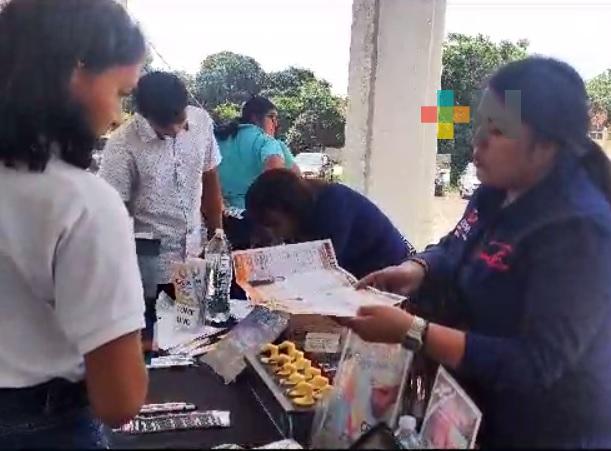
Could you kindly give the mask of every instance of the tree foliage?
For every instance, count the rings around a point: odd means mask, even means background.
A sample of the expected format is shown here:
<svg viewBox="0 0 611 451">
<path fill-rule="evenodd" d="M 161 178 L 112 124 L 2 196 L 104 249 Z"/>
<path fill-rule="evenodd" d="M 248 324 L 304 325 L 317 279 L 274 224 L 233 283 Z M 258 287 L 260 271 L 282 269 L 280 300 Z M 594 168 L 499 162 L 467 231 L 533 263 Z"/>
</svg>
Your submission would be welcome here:
<svg viewBox="0 0 611 451">
<path fill-rule="evenodd" d="M 611 119 L 611 69 L 608 70 L 590 80 L 587 84 L 587 89 L 591 102 L 592 124 L 594 128 L 601 129 L 606 126 L 608 126 Z"/>
<path fill-rule="evenodd" d="M 238 105 L 231 103 L 224 103 L 215 107 L 210 113 L 215 122 L 220 123 L 225 123 L 237 119 L 241 113 L 240 108 Z"/>
<path fill-rule="evenodd" d="M 298 114 L 286 134 L 287 143 L 296 154 L 310 149 L 329 147 L 343 147 L 345 140 L 345 101 L 333 95 L 328 83 L 317 81 L 307 81 L 299 90 L 296 105 Z"/>
<path fill-rule="evenodd" d="M 240 105 L 251 97 L 260 93 L 264 83 L 266 75 L 257 61 L 250 57 L 230 52 L 221 52 L 208 57 L 202 62 L 200 70 L 195 78 L 195 89 L 198 100 L 210 110 L 224 103 L 234 103 Z"/>
<path fill-rule="evenodd" d="M 287 69 L 280 71 L 272 72 L 267 75 L 263 93 L 262 94 L 270 97 L 277 96 L 293 96 L 297 94 L 302 86 L 309 82 L 316 81 L 316 77 L 311 70 L 292 66 Z"/>
<path fill-rule="evenodd" d="M 242 104 L 254 95 L 262 95 L 269 98 L 276 104 L 279 113 L 280 137 L 287 140 L 295 153 L 314 148 L 343 146 L 344 139 L 345 111 L 343 99 L 332 94 L 330 83 L 316 78 L 311 70 L 294 67 L 266 74 L 255 60 L 247 56 L 227 52 L 223 52 L 210 56 L 204 60 L 194 82 L 195 91 L 199 101 L 210 111 L 217 122 L 226 122 L 239 116 Z"/>
<path fill-rule="evenodd" d="M 443 90 L 453 90 L 455 105 L 471 106 L 472 112 L 477 105 L 476 102 L 478 94 L 484 86 L 486 80 L 493 72 L 506 63 L 526 57 L 529 44 L 527 40 L 520 40 L 516 42 L 504 41 L 496 43 L 486 36 L 480 34 L 475 36 L 452 33 L 444 43 L 442 60 L 443 66 L 441 85 Z M 466 166 L 471 156 L 472 124 L 455 124 L 455 140 L 438 140 L 438 153 L 452 153 L 452 177 L 454 182 Z"/>
</svg>

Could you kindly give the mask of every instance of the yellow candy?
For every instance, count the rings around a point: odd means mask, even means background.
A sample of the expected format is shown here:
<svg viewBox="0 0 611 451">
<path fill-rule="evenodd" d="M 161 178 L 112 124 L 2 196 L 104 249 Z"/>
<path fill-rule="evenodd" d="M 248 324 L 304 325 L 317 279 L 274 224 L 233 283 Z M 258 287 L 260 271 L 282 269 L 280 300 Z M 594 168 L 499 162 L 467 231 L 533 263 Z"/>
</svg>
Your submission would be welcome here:
<svg viewBox="0 0 611 451">
<path fill-rule="evenodd" d="M 332 391 L 333 387 L 332 385 L 328 385 L 318 390 L 314 393 L 314 397 L 317 401 L 321 399 L 325 396 Z"/>
<path fill-rule="evenodd" d="M 294 372 L 286 379 L 282 381 L 282 385 L 294 386 L 300 383 L 301 382 L 305 381 L 305 376 L 296 372 Z"/>
<path fill-rule="evenodd" d="M 303 359 L 304 357 L 304 353 L 301 351 L 294 350 L 289 356 L 293 361 L 297 361 Z"/>
<path fill-rule="evenodd" d="M 292 373 L 296 372 L 296 369 L 294 365 L 289 363 L 286 363 L 281 369 L 277 370 L 277 375 L 280 376 L 286 377 L 291 375 Z"/>
<path fill-rule="evenodd" d="M 265 364 L 269 364 L 274 363 L 274 359 L 279 356 L 279 354 L 278 347 L 274 345 L 270 344 L 263 346 L 264 347 L 260 350 L 262 354 L 267 354 L 270 356 L 266 357 L 261 357 L 259 360 Z"/>
<path fill-rule="evenodd" d="M 277 355 L 279 351 L 277 346 L 270 343 L 265 345 L 261 348 L 261 354 L 264 354 Z"/>
<path fill-rule="evenodd" d="M 288 355 L 290 355 L 295 352 L 296 348 L 296 346 L 293 342 L 287 341 L 285 341 L 279 345 L 278 344 L 278 348 L 279 352 L 282 352 Z"/>
<path fill-rule="evenodd" d="M 311 361 L 307 359 L 303 358 L 296 360 L 294 363 L 298 371 L 304 371 L 311 366 Z"/>
<path fill-rule="evenodd" d="M 316 389 L 321 389 L 329 385 L 329 381 L 328 378 L 321 376 L 317 376 L 313 378 L 308 382 Z"/>
<path fill-rule="evenodd" d="M 321 370 L 317 368 L 311 367 L 305 369 L 304 374 L 306 378 L 306 380 L 309 380 L 317 376 L 320 376 L 321 374 Z"/>
<path fill-rule="evenodd" d="M 278 355 L 270 358 L 269 363 L 271 363 L 277 366 L 277 367 L 281 367 L 286 364 L 291 362 L 290 361 L 290 357 L 286 355 L 280 354 Z"/>
<path fill-rule="evenodd" d="M 294 397 L 301 397 L 309 395 L 311 396 L 313 393 L 313 387 L 309 384 L 306 382 L 301 382 L 297 384 L 297 386 L 292 390 L 288 392 L 289 396 Z"/>
</svg>

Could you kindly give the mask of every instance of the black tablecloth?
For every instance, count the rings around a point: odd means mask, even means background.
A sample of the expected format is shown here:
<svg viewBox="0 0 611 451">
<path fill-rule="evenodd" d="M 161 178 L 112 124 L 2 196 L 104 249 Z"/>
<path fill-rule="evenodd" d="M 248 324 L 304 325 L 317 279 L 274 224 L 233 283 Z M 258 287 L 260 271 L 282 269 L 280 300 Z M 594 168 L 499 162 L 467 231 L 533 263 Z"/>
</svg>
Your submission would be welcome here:
<svg viewBox="0 0 611 451">
<path fill-rule="evenodd" d="M 147 403 L 180 402 L 193 402 L 199 410 L 228 410 L 231 415 L 231 428 L 146 434 L 139 435 L 113 434 L 111 441 L 114 448 L 179 448 L 204 449 L 225 443 L 235 443 L 247 446 L 260 446 L 282 438 L 243 380 L 227 385 L 206 366 L 181 369 L 156 369 L 149 372 L 150 382 Z"/>
</svg>

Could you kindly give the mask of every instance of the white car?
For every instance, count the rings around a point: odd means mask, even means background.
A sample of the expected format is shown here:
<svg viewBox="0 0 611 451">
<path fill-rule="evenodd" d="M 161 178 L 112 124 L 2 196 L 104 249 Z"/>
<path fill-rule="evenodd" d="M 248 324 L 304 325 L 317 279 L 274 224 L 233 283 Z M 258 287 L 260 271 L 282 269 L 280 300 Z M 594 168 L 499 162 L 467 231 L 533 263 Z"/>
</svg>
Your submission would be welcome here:
<svg viewBox="0 0 611 451">
<path fill-rule="evenodd" d="M 459 179 L 459 191 L 462 198 L 466 199 L 470 198 L 480 185 L 481 183 L 476 174 L 476 169 L 473 163 L 469 163 L 463 173 Z"/>
<path fill-rule="evenodd" d="M 318 152 L 302 152 L 295 157 L 295 162 L 299 167 L 304 178 L 324 178 L 327 176 L 330 169 L 330 162 L 329 158 L 326 154 Z"/>
</svg>

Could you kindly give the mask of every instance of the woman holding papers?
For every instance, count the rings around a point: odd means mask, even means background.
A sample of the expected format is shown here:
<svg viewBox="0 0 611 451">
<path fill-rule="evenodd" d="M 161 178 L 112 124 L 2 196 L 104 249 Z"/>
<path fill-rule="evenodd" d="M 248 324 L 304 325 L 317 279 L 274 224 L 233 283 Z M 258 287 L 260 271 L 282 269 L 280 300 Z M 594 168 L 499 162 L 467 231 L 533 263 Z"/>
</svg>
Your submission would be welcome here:
<svg viewBox="0 0 611 451">
<path fill-rule="evenodd" d="M 413 250 L 411 246 L 380 209 L 365 197 L 344 185 L 316 180 L 303 179 L 289 170 L 278 169 L 266 172 L 259 177 L 251 187 L 246 196 L 247 217 L 257 225 L 269 231 L 276 242 L 299 242 L 323 239 L 331 239 L 337 256 L 339 265 L 346 270 L 359 278 L 389 265 L 398 264 L 406 260 Z"/>
<path fill-rule="evenodd" d="M 401 265 L 379 271 L 361 280 L 361 286 L 371 285 L 405 295 L 430 286 L 449 286 L 455 293 L 455 300 L 444 307 L 452 309 L 452 317 L 442 326 L 394 308 L 365 308 L 348 325 L 366 340 L 400 343 L 413 350 L 421 348 L 429 357 L 454 370 L 484 413 L 481 447 L 611 447 L 611 276 L 611 173 L 609 160 L 588 136 L 588 101 L 583 81 L 571 66 L 552 59 L 533 57 L 504 66 L 491 79 L 479 105 L 473 157 L 483 186 L 476 192 L 456 228 L 439 243 Z"/>
</svg>

